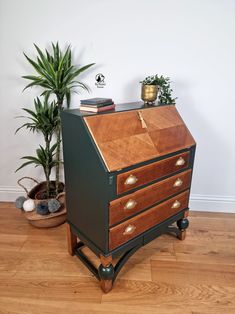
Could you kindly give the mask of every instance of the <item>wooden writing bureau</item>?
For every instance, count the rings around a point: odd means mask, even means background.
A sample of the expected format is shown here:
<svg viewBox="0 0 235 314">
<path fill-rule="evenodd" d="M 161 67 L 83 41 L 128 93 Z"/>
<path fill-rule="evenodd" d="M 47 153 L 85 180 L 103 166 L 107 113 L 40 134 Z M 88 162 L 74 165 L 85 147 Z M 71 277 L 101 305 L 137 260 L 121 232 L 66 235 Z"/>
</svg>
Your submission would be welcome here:
<svg viewBox="0 0 235 314">
<path fill-rule="evenodd" d="M 175 232 L 179 239 L 184 240 L 188 223 L 188 205 L 195 149 L 195 142 L 176 109 L 174 105 L 147 107 L 138 102 L 117 106 L 115 111 L 97 114 L 86 113 L 79 110 L 66 110 L 61 113 L 62 124 L 66 193 L 69 251 L 71 255 L 76 254 L 95 276 L 100 280 L 102 289 L 106 292 L 110 291 L 113 283 L 120 269 L 132 254 L 139 248 L 163 233 L 170 232 Z M 85 244 L 100 258 L 101 264 L 97 269 L 81 250 Z M 119 261 L 114 265 L 114 259 Z M 177 226 L 170 226 L 176 222 Z"/>
</svg>

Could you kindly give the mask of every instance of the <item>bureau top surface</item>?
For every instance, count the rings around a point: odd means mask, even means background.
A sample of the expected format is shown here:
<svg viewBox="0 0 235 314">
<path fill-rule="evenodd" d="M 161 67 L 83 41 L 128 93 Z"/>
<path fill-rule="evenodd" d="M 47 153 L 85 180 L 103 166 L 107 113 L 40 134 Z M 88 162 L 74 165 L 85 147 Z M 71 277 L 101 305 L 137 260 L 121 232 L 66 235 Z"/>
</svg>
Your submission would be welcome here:
<svg viewBox="0 0 235 314">
<path fill-rule="evenodd" d="M 80 112 L 80 110 L 70 110 L 70 113 L 77 115 L 82 116 L 105 164 L 109 172 L 121 169 L 158 157 L 180 150 L 193 146 L 195 142 L 193 138 L 179 114 L 174 105 L 168 105 L 149 107 L 144 107 L 143 103 L 130 103 L 117 106 L 116 110 L 105 114 L 88 114 Z"/>
<path fill-rule="evenodd" d="M 135 101 L 137 102 L 133 102 L 117 104 L 116 105 L 115 109 L 104 112 L 98 113 L 94 113 L 90 112 L 82 111 L 79 109 L 66 109 L 66 111 L 72 114 L 85 117 L 86 116 L 90 116 L 97 115 L 97 116 L 109 114 L 117 112 L 127 111 L 139 109 L 144 109 L 160 107 L 166 106 L 163 104 L 155 104 L 154 106 L 150 107 L 146 106 L 142 101 Z"/>
</svg>

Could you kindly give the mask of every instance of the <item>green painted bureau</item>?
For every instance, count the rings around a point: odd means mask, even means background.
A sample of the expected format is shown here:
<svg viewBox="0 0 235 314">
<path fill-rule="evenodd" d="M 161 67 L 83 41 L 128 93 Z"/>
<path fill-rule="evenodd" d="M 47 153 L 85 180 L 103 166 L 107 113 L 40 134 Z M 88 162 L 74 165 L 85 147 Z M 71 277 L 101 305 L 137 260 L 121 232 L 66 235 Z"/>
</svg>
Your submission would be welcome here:
<svg viewBox="0 0 235 314">
<path fill-rule="evenodd" d="M 92 273 L 99 279 L 104 292 L 110 291 L 116 276 L 130 256 L 142 246 L 164 233 L 174 232 L 180 240 L 184 240 L 188 223 L 188 206 L 196 144 L 194 140 L 174 105 L 162 105 L 147 107 L 141 102 L 130 103 L 117 105 L 114 111 L 96 114 L 83 112 L 78 109 L 64 110 L 61 116 L 62 126 L 66 195 L 67 217 L 67 232 L 70 255 L 77 255 Z M 100 258 L 100 266 L 96 268 L 83 251 L 85 245 Z"/>
</svg>

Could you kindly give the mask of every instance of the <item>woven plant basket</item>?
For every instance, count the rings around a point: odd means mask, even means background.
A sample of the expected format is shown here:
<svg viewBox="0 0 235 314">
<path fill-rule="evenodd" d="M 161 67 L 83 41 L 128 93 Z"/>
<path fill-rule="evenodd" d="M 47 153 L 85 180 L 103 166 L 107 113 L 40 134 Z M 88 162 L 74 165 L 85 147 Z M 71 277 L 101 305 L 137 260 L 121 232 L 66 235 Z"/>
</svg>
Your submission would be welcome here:
<svg viewBox="0 0 235 314">
<path fill-rule="evenodd" d="M 24 210 L 24 215 L 31 225 L 40 228 L 49 228 L 58 226 L 62 224 L 66 221 L 66 213 L 65 198 L 64 185 L 61 181 L 59 184 L 59 193 L 55 198 L 60 201 L 61 205 L 60 209 L 57 212 L 46 215 L 40 215 L 34 210 L 30 212 L 25 212 Z M 36 180 L 30 177 L 24 177 L 19 179 L 17 183 L 24 189 L 26 193 L 28 198 L 33 199 L 36 205 L 42 201 L 48 201 L 48 199 L 44 198 L 46 193 L 46 182 L 40 182 L 40 183 Z M 33 181 L 36 185 L 29 191 L 21 182 L 26 179 Z M 50 181 L 50 189 L 55 189 L 55 181 Z"/>
</svg>

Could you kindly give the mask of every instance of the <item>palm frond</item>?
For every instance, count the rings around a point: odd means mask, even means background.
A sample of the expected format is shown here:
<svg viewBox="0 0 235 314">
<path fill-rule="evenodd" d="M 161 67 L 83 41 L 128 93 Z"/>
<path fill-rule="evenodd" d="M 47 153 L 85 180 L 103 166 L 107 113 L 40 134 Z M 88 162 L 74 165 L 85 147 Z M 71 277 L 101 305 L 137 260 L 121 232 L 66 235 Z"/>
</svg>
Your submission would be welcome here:
<svg viewBox="0 0 235 314">
<path fill-rule="evenodd" d="M 51 137 L 54 132 L 55 132 L 58 127 L 59 123 L 59 114 L 58 107 L 55 101 L 53 101 L 49 103 L 48 101 L 48 97 L 45 97 L 43 102 L 41 101 L 39 97 L 38 97 L 34 99 L 34 110 L 33 110 L 26 108 L 21 109 L 28 113 L 28 116 L 21 116 L 30 120 L 30 122 L 25 123 L 15 131 L 17 132 L 23 128 L 29 129 L 35 131 L 42 132 L 44 136 L 52 138 Z"/>
<path fill-rule="evenodd" d="M 74 80 L 83 72 L 90 68 L 94 63 L 89 64 L 79 68 L 71 65 L 71 47 L 69 44 L 63 53 L 59 46 L 58 41 L 56 44 L 52 43 L 52 54 L 46 48 L 44 53 L 35 43 L 34 45 L 38 55 L 34 61 L 24 53 L 25 57 L 39 75 L 26 75 L 22 77 L 26 79 L 32 81 L 24 89 L 34 86 L 39 86 L 45 89 L 42 94 L 49 98 L 51 94 L 56 95 L 58 103 L 60 104 L 60 108 L 62 107 L 64 98 L 66 98 L 67 107 L 70 104 L 71 92 L 74 89 L 79 88 L 84 90 L 89 91 L 88 87 L 83 83 L 75 84 Z"/>
<path fill-rule="evenodd" d="M 34 162 L 33 161 L 29 161 L 24 163 L 20 166 L 20 167 L 15 170 L 15 172 L 17 172 L 21 169 L 30 164 L 34 164 Z"/>
</svg>

